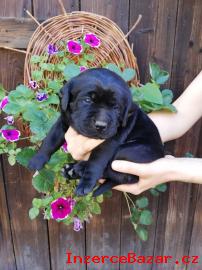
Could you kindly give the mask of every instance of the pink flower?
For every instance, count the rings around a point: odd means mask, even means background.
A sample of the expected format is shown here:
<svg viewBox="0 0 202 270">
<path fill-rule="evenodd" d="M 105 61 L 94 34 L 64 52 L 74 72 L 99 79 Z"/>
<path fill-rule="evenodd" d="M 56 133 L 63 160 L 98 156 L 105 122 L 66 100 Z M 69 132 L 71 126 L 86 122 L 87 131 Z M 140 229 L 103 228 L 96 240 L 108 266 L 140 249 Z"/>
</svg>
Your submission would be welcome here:
<svg viewBox="0 0 202 270">
<path fill-rule="evenodd" d="M 9 103 L 8 98 L 8 96 L 5 96 L 0 103 L 0 109 L 3 110 L 1 109 L 5 108 L 5 106 Z"/>
<path fill-rule="evenodd" d="M 12 125 L 14 122 L 14 118 L 11 114 L 11 116 L 8 116 L 3 119 L 7 120 L 7 124 L 10 125 Z"/>
<path fill-rule="evenodd" d="M 64 142 L 64 143 L 61 147 L 63 151 L 67 153 L 68 151 L 67 145 L 68 146 L 67 142 Z"/>
<path fill-rule="evenodd" d="M 35 90 L 36 89 L 39 87 L 36 81 L 31 81 L 33 80 L 29 81 L 29 87 L 30 87 Z"/>
<path fill-rule="evenodd" d="M 101 42 L 99 38 L 94 34 L 93 33 L 89 33 L 85 35 L 84 38 L 84 42 L 90 46 L 91 47 L 93 47 L 98 48 L 100 46 Z"/>
<path fill-rule="evenodd" d="M 51 217 L 54 219 L 61 220 L 67 218 L 70 213 L 71 215 L 71 213 L 76 202 L 71 197 L 65 198 L 66 197 L 61 197 L 55 200 L 51 203 Z"/>
<path fill-rule="evenodd" d="M 88 69 L 88 68 L 84 66 L 80 66 L 80 72 L 82 72 Z"/>
<path fill-rule="evenodd" d="M 70 39 L 67 43 L 67 50 L 71 53 L 75 54 L 76 55 L 80 54 L 83 50 L 83 49 L 82 45 L 78 42 L 71 40 Z"/>
<path fill-rule="evenodd" d="M 12 129 L 8 129 L 6 130 L 1 130 L 2 136 L 2 137 L 8 141 L 15 141 L 19 140 L 20 135 L 20 131 L 18 130 Z"/>
</svg>

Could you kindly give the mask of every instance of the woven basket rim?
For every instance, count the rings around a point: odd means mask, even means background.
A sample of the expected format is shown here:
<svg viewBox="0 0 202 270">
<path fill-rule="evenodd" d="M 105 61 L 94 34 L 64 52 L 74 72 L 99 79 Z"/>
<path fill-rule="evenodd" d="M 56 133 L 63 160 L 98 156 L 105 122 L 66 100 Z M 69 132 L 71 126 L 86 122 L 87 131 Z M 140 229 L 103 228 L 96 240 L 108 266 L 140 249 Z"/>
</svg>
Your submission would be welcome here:
<svg viewBox="0 0 202 270">
<path fill-rule="evenodd" d="M 45 32 L 45 34 L 51 35 L 46 29 L 49 25 L 51 23 L 63 22 L 63 20 L 68 19 L 69 19 L 71 23 L 71 18 L 75 18 L 75 20 L 78 20 L 79 16 L 81 16 L 81 27 L 82 25 L 82 19 L 87 18 L 91 20 L 95 19 L 98 20 L 108 23 L 113 26 L 114 32 L 120 34 L 123 38 L 122 42 L 127 50 L 131 57 L 130 62 L 133 63 L 132 69 L 133 67 L 136 71 L 136 76 L 135 80 L 136 80 L 135 84 L 139 84 L 139 71 L 136 58 L 131 47 L 122 30 L 114 21 L 110 19 L 105 16 L 91 12 L 81 11 L 73 11 L 73 12 L 57 15 L 50 18 L 49 18 L 41 23 L 36 29 L 32 35 L 28 44 L 27 49 L 25 60 L 24 71 L 24 83 L 26 84 L 31 79 L 30 70 L 29 71 L 30 66 L 29 59 L 30 61 L 30 56 L 32 53 L 33 47 L 34 49 L 33 43 L 35 39 L 35 35 L 40 34 L 40 31 Z M 119 45 L 121 49 L 121 45 L 119 44 Z M 86 23 L 84 23 L 85 27 Z"/>
</svg>

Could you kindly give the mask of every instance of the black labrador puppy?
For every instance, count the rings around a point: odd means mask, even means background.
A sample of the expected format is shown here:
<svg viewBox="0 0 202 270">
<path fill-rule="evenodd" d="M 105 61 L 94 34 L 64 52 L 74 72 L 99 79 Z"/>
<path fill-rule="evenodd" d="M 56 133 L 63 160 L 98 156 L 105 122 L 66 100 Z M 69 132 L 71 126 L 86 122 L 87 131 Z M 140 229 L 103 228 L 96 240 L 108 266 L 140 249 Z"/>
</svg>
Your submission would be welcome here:
<svg viewBox="0 0 202 270">
<path fill-rule="evenodd" d="M 119 173 L 111 169 L 111 162 L 114 160 L 125 160 L 140 163 L 144 163 L 151 162 L 164 156 L 164 151 L 160 136 L 156 127 L 150 119 L 132 100 L 131 92 L 126 82 L 119 76 L 110 70 L 103 68 L 94 68 L 83 72 L 66 83 L 60 91 L 61 115 L 44 140 L 37 154 L 33 157 L 29 163 L 29 168 L 35 170 L 40 170 L 49 160 L 52 154 L 61 147 L 64 141 L 64 135 L 70 125 L 79 133 L 90 138 L 105 139 L 105 141 L 94 149 L 91 154 L 88 161 L 83 161 L 65 166 L 63 173 L 67 179 L 81 178 L 76 190 L 76 194 L 82 196 L 92 191 L 96 184 L 98 179 L 102 178 L 107 179 L 105 183 L 101 185 L 95 190 L 94 195 L 97 196 L 113 186 L 124 183 L 134 183 L 138 181 L 138 177 L 134 175 Z"/>
</svg>

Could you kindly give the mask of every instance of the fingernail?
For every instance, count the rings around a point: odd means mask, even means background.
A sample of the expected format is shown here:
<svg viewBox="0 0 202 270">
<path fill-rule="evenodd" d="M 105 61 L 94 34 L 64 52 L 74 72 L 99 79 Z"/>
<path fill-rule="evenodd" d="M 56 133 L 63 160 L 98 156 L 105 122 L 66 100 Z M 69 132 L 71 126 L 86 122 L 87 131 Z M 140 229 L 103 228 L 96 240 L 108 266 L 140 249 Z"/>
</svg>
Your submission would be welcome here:
<svg viewBox="0 0 202 270">
<path fill-rule="evenodd" d="M 119 166 L 117 161 L 113 161 L 111 165 L 112 169 L 116 170 L 120 167 Z"/>
</svg>

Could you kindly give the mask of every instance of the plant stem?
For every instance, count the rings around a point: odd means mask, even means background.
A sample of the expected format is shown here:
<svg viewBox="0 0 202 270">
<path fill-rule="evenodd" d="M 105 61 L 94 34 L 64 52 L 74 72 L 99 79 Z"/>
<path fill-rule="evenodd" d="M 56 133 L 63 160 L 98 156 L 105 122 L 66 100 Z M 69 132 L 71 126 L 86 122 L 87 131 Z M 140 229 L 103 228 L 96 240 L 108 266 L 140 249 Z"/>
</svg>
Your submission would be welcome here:
<svg viewBox="0 0 202 270">
<path fill-rule="evenodd" d="M 133 201 L 127 193 L 126 194 L 126 195 L 132 204 L 135 209 L 136 207 Z"/>
<path fill-rule="evenodd" d="M 124 192 L 124 196 L 125 196 L 128 207 L 130 215 L 131 218 L 132 215 L 130 208 L 130 205 L 128 199 L 127 194 L 128 193 Z"/>
</svg>

